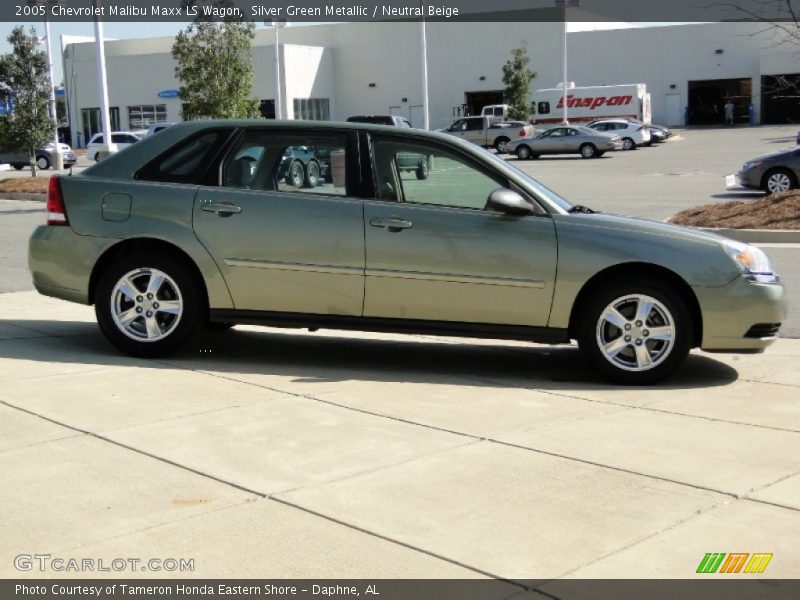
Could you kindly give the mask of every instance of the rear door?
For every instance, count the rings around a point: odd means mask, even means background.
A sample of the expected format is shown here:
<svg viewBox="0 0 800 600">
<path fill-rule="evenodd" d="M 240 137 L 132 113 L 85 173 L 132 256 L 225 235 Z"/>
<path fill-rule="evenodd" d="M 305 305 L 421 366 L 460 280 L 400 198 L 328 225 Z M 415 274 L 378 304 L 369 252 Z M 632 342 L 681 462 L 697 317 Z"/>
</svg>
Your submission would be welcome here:
<svg viewBox="0 0 800 600">
<path fill-rule="evenodd" d="M 483 117 L 466 118 L 466 127 L 464 139 L 478 145 L 485 145 L 486 141 L 486 132 L 484 129 L 484 124 L 487 119 Z"/>
<path fill-rule="evenodd" d="M 261 129 L 253 128 L 243 133 L 221 164 L 221 186 L 201 188 L 196 196 L 193 215 L 195 234 L 214 257 L 228 285 L 236 309 L 244 310 L 360 316 L 362 312 L 365 262 L 364 254 L 363 201 L 355 193 L 359 173 L 356 152 L 357 136 L 351 132 Z"/>
</svg>

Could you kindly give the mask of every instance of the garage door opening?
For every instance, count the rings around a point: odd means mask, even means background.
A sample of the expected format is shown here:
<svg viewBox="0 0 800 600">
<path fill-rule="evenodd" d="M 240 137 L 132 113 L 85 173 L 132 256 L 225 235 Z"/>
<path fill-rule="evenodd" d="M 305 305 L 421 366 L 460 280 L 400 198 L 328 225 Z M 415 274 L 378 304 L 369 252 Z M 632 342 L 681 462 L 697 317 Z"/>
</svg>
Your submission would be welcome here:
<svg viewBox="0 0 800 600">
<path fill-rule="evenodd" d="M 761 85 L 762 103 L 762 124 L 794 124 L 800 122 L 800 74 L 784 74 L 778 75 L 762 76 Z"/>
<path fill-rule="evenodd" d="M 465 105 L 468 115 L 462 116 L 475 115 L 480 115 L 483 107 L 489 105 L 504 103 L 504 95 L 503 90 L 494 90 L 492 91 L 470 92 L 465 92 Z"/>
<path fill-rule="evenodd" d="M 688 81 L 688 91 L 689 125 L 720 125 L 725 124 L 725 105 L 730 98 L 734 105 L 734 122 L 739 123 L 747 123 L 749 119 L 749 108 L 751 101 L 752 80 L 748 78 L 728 79 L 693 81 Z"/>
</svg>

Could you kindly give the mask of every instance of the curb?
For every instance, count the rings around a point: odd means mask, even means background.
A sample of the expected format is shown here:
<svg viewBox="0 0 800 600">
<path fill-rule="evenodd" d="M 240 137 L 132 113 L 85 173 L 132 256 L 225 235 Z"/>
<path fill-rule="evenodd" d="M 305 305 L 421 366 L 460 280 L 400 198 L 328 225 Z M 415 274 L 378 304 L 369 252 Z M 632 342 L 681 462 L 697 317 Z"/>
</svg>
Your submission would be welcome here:
<svg viewBox="0 0 800 600">
<path fill-rule="evenodd" d="M 753 229 L 715 228 L 699 227 L 696 229 L 718 234 L 739 241 L 747 243 L 783 243 L 800 244 L 800 230 Z"/>
<path fill-rule="evenodd" d="M 5 193 L 0 196 L 0 200 L 11 200 L 34 201 L 38 201 L 42 202 L 46 201 L 47 193 Z"/>
</svg>

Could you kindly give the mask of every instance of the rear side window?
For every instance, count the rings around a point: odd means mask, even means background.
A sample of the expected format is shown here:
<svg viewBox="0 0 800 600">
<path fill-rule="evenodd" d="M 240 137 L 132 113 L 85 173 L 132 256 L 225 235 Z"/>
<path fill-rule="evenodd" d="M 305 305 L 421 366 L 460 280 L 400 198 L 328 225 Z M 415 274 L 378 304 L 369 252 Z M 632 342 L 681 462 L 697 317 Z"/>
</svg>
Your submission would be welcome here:
<svg viewBox="0 0 800 600">
<path fill-rule="evenodd" d="M 501 107 L 496 107 L 494 110 L 494 116 L 502 116 L 503 114 L 503 108 Z"/>
<path fill-rule="evenodd" d="M 478 119 L 467 119 L 467 125 L 466 129 L 469 131 L 475 131 L 483 129 L 483 119 L 478 118 Z"/>
<path fill-rule="evenodd" d="M 165 182 L 199 184 L 209 183 L 207 176 L 226 142 L 232 133 L 232 129 L 214 129 L 197 134 L 186 140 L 180 142 L 149 163 L 135 175 L 136 179 Z M 212 180 L 211 184 L 217 183 Z"/>
</svg>

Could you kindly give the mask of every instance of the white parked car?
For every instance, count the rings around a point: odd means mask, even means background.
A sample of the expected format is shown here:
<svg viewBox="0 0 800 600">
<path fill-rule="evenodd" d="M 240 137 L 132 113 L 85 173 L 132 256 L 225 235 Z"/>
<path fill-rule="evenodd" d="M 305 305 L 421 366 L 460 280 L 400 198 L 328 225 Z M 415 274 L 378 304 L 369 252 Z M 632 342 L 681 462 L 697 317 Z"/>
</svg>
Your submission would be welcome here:
<svg viewBox="0 0 800 600">
<path fill-rule="evenodd" d="M 641 145 L 649 145 L 652 143 L 651 134 L 647 126 L 641 123 L 633 122 L 623 119 L 605 119 L 592 122 L 587 126 L 595 130 L 619 136 L 622 140 L 623 150 L 632 150 Z"/>
<path fill-rule="evenodd" d="M 119 150 L 140 141 L 140 137 L 132 132 L 126 131 L 120 131 L 116 132 L 111 132 L 111 143 L 115 144 Z M 93 136 L 87 146 L 87 158 L 92 161 L 99 161 L 98 154 L 104 142 L 102 133 L 98 133 Z"/>
<path fill-rule="evenodd" d="M 153 135 L 173 125 L 175 123 L 167 122 L 162 122 L 160 123 L 154 123 L 149 126 L 145 133 L 145 137 Z"/>
</svg>

